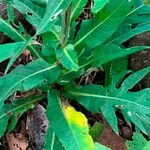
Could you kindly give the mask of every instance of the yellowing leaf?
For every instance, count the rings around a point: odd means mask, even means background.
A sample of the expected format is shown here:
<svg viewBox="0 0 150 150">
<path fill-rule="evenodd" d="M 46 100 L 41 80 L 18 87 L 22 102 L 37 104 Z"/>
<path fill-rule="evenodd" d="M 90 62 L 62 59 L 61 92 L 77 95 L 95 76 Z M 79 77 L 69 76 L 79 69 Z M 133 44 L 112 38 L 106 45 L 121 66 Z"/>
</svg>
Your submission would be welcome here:
<svg viewBox="0 0 150 150">
<path fill-rule="evenodd" d="M 84 128 L 88 129 L 88 124 L 87 119 L 81 112 L 77 112 L 72 106 L 64 106 L 64 110 L 69 123 L 76 126 L 81 127 L 79 128 Z"/>
<path fill-rule="evenodd" d="M 58 137 L 60 141 L 63 145 L 65 150 L 94 150 L 95 146 L 91 136 L 89 134 L 89 130 L 87 120 L 85 116 L 81 113 L 77 111 L 72 107 L 63 103 L 62 105 L 61 100 L 57 92 L 56 91 L 52 91 L 48 96 L 48 101 L 47 116 L 50 122 L 54 132 L 55 132 Z M 56 113 L 57 111 L 57 115 L 51 115 Z"/>
<path fill-rule="evenodd" d="M 82 114 L 82 113 L 75 110 L 72 106 L 68 105 L 63 105 L 64 112 L 66 116 L 68 122 L 72 128 L 72 129 L 74 132 L 74 133 L 78 134 L 78 138 L 83 138 L 81 139 L 85 142 L 83 143 L 89 146 L 88 150 L 89 149 L 90 150 L 94 150 L 94 143 L 92 138 L 89 134 L 89 130 L 88 121 L 84 114 Z"/>
</svg>

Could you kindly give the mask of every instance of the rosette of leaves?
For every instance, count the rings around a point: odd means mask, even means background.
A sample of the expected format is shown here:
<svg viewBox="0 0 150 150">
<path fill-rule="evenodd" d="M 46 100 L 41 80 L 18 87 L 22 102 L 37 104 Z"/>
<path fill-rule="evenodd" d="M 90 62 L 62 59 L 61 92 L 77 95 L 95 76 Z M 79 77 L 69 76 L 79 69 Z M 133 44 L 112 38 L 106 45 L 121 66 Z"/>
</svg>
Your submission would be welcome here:
<svg viewBox="0 0 150 150">
<path fill-rule="evenodd" d="M 141 80 L 144 76 L 150 72 L 149 67 L 137 72 L 133 73 L 127 70 L 127 55 L 140 51 L 150 46 L 137 46 L 125 48 L 122 44 L 127 41 L 132 37 L 136 35 L 150 30 L 150 9 L 148 5 L 143 5 L 142 1 L 128 0 L 106 0 L 102 2 L 101 0 L 94 0 L 94 5 L 92 8 L 93 15 L 91 19 L 82 21 L 79 31 L 76 30 L 77 23 L 76 20 L 81 13 L 83 8 L 86 4 L 88 0 L 7 0 L 8 8 L 12 7 L 18 10 L 35 29 L 36 31 L 35 35 L 29 35 L 21 24 L 15 25 L 12 9 L 8 9 L 8 21 L 0 18 L 0 31 L 10 37 L 14 42 L 7 44 L 0 45 L 0 63 L 9 58 L 9 62 L 6 68 L 5 73 L 0 79 L 0 87 L 1 91 L 0 100 L 0 121 L 4 128 L 0 132 L 0 136 L 3 136 L 5 131 L 12 131 L 18 119 L 14 119 L 16 112 L 21 114 L 34 107 L 35 101 L 42 100 L 43 96 L 40 98 L 28 97 L 27 100 L 19 100 L 15 99 L 15 104 L 12 100 L 13 94 L 18 91 L 22 92 L 36 88 L 40 88 L 43 94 L 47 93 L 47 99 L 48 103 L 47 114 L 50 124 L 46 138 L 46 147 L 53 149 L 62 149 L 64 148 L 69 150 L 76 149 L 83 150 L 82 144 L 85 143 L 86 149 L 107 149 L 98 143 L 94 143 L 88 132 L 88 126 L 86 122 L 84 126 L 80 125 L 80 120 L 73 120 L 72 113 L 68 117 L 62 104 L 62 95 L 75 100 L 91 111 L 101 113 L 111 126 L 116 133 L 118 133 L 117 120 L 115 112 L 119 108 L 128 123 L 134 123 L 137 129 L 149 135 L 149 127 L 150 113 L 149 100 L 150 91 L 148 88 L 137 92 L 131 92 L 130 89 Z M 81 86 L 76 84 L 76 79 L 80 77 L 89 69 L 95 67 L 99 67 L 103 69 L 105 73 L 105 82 L 104 86 L 94 85 Z M 10 72 L 10 68 L 15 61 L 25 49 L 30 50 L 35 59 L 25 66 L 21 65 Z M 72 108 L 73 116 L 79 115 L 84 122 L 86 119 Z M 37 37 L 42 38 L 41 43 L 37 42 Z M 125 78 L 128 73 L 132 73 L 129 77 Z M 61 87 L 62 88 L 56 88 L 55 84 Z M 6 104 L 6 99 L 11 104 Z M 12 123 L 8 125 L 8 120 Z"/>
</svg>

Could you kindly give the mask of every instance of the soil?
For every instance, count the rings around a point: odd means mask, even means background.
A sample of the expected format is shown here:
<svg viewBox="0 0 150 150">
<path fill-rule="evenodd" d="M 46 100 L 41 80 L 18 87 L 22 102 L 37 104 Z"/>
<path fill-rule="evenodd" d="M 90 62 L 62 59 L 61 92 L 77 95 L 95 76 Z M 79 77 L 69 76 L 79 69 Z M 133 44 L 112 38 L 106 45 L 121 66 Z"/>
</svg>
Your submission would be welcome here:
<svg viewBox="0 0 150 150">
<path fill-rule="evenodd" d="M 35 108 L 25 114 L 20 118 L 18 123 L 15 129 L 12 133 L 5 135 L 2 140 L 1 140 L 3 144 L 3 148 L 7 150 L 30 150 L 34 149 L 38 150 L 37 147 L 41 149 L 44 141 L 44 137 L 48 126 L 48 122 L 45 115 L 45 108 L 41 104 L 37 104 Z M 119 130 L 120 128 L 119 135 L 115 134 L 100 114 L 92 114 L 86 110 L 81 106 L 72 102 L 71 102 L 76 109 L 82 111 L 86 115 L 89 120 L 89 124 L 92 126 L 96 121 L 104 124 L 104 130 L 99 140 L 100 143 L 107 146 L 113 150 L 126 150 L 125 143 L 127 139 L 132 140 L 132 134 L 134 130 L 129 128 L 129 127 L 122 116 L 118 114 Z M 144 51 L 134 54 L 129 57 L 129 68 L 133 70 L 138 70 L 150 65 L 150 51 L 144 50 Z M 86 83 L 85 79 L 79 84 L 87 84 L 94 83 L 104 85 L 104 72 L 98 69 L 91 72 L 91 73 Z M 135 45 L 150 45 L 150 32 L 141 34 L 135 37 L 129 41 L 129 47 Z M 11 69 L 12 70 L 21 64 L 25 65 L 26 64 L 34 59 L 28 50 L 25 50 L 17 60 L 14 64 Z M 78 19 L 78 25 L 76 28 L 77 32 L 83 19 L 88 19 L 92 17 L 90 9 L 92 2 L 91 0 L 89 1 L 85 8 L 83 12 Z M 147 87 L 150 87 L 150 77 L 149 75 L 137 85 L 136 89 Z M 3 18 L 7 19 L 6 7 L 4 4 L 0 4 L 0 14 Z M 0 44 L 4 43 L 8 43 L 12 41 L 11 39 L 1 33 L 0 34 Z M 0 76 L 2 76 L 6 67 L 8 60 L 0 63 Z M 24 24 L 28 24 L 24 19 L 21 14 L 14 10 L 16 15 L 16 21 L 21 20 Z M 23 95 L 21 92 L 19 96 Z"/>
<path fill-rule="evenodd" d="M 105 127 L 104 131 L 99 141 L 100 143 L 112 149 L 113 150 L 126 150 L 125 144 L 126 140 L 120 136 L 114 133 L 111 128 L 107 127 Z"/>
<path fill-rule="evenodd" d="M 140 52 L 138 52 L 134 54 L 129 57 L 129 68 L 134 71 L 137 71 L 143 68 L 150 66 L 150 50 L 144 50 Z M 146 32 L 136 36 L 130 40 L 129 45 L 130 46 L 141 46 L 143 45 L 150 46 L 150 32 Z M 150 87 L 150 74 L 148 74 L 140 83 L 139 85 L 142 90 L 145 87 Z"/>
</svg>

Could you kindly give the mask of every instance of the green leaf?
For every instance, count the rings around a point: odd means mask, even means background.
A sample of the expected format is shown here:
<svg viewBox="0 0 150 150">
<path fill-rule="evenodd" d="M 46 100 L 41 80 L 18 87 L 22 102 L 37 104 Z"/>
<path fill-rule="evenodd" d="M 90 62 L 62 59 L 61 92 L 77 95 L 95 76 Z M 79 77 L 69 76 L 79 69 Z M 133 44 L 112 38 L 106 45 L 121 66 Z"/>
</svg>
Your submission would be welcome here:
<svg viewBox="0 0 150 150">
<path fill-rule="evenodd" d="M 145 68 L 136 72 L 136 73 L 131 75 L 126 79 L 124 81 L 121 86 L 122 91 L 127 92 L 129 88 L 130 89 L 134 87 L 134 85 L 135 85 L 141 80 L 148 74 L 150 73 L 150 67 L 146 67 L 148 68 Z"/>
<path fill-rule="evenodd" d="M 107 44 L 112 44 L 119 45 L 128 40 L 132 37 L 139 34 L 150 30 L 150 22 L 146 22 L 146 23 L 141 24 L 136 27 L 133 29 L 131 29 L 127 32 L 115 38 L 111 41 Z"/>
<path fill-rule="evenodd" d="M 28 48 L 32 51 L 30 52 L 34 54 L 33 55 L 37 58 L 41 58 L 41 57 L 34 47 L 30 46 L 29 46 L 31 41 L 32 41 L 33 37 L 30 38 L 22 43 L 22 45 L 18 48 L 16 52 L 11 58 L 6 68 L 5 73 L 6 74 L 9 70 L 11 66 L 12 66 L 15 61 L 21 54 L 26 48 L 27 47 L 30 47 Z"/>
<path fill-rule="evenodd" d="M 6 68 L 5 73 L 6 74 L 15 61 L 21 54 L 29 44 L 31 41 L 31 37 L 30 39 L 22 43 L 20 47 L 18 48 L 16 52 L 11 58 Z"/>
<path fill-rule="evenodd" d="M 125 21 L 126 22 L 128 22 L 132 24 L 136 24 L 137 26 L 137 24 L 144 23 L 149 21 L 150 13 L 150 7 L 148 6 L 146 6 L 142 4 L 143 5 L 139 5 L 138 8 L 134 9 L 136 10 L 134 11 L 128 16 L 127 17 Z"/>
<path fill-rule="evenodd" d="M 22 35 L 19 34 L 16 29 L 13 28 L 8 22 L 9 21 L 3 20 L 0 16 L 0 32 L 4 32 L 6 35 L 19 42 L 24 40 L 24 37 L 23 39 Z"/>
<path fill-rule="evenodd" d="M 59 84 L 63 85 L 69 83 L 70 81 L 70 83 L 75 81 L 76 79 L 82 77 L 80 76 L 84 74 L 84 69 L 80 69 L 82 70 L 74 71 L 68 71 L 68 70 L 64 72 L 62 76 L 61 77 L 60 79 L 59 77 Z"/>
<path fill-rule="evenodd" d="M 94 4 L 92 8 L 92 12 L 93 14 L 97 14 L 109 1 L 110 0 L 94 0 Z"/>
<path fill-rule="evenodd" d="M 113 78 L 114 75 L 117 74 L 122 74 L 124 75 L 129 72 L 127 71 L 128 65 L 128 58 L 126 57 L 122 57 L 117 59 L 116 59 L 103 65 L 105 73 L 105 86 L 108 86 L 111 82 Z"/>
<path fill-rule="evenodd" d="M 139 46 L 123 49 L 116 45 L 101 45 L 93 49 L 93 53 L 92 64 L 95 66 L 99 66 L 108 62 L 115 59 L 126 56 L 139 51 L 144 50 L 142 49 L 150 48 L 150 47 L 146 46 Z"/>
<path fill-rule="evenodd" d="M 71 17 L 71 21 L 75 21 L 76 18 L 77 20 L 77 18 L 81 13 L 84 6 L 86 5 L 87 1 L 88 0 L 77 0 L 79 1 L 75 0 L 72 0 L 72 6 Z"/>
<path fill-rule="evenodd" d="M 95 145 L 95 149 L 93 150 L 110 150 L 110 148 L 104 146 L 99 143 L 96 142 Z"/>
<path fill-rule="evenodd" d="M 13 43 L 0 45 L 0 62 L 1 62 L 13 56 L 18 50 L 18 48 L 25 42 L 15 42 L 17 43 Z"/>
<path fill-rule="evenodd" d="M 11 3 L 13 7 L 14 7 L 20 11 L 24 16 L 33 26 L 37 26 L 42 20 L 43 16 L 44 18 L 45 10 L 45 6 L 44 8 L 42 7 L 37 6 L 36 4 L 39 4 L 40 6 L 43 5 L 47 5 L 48 1 L 49 0 L 39 0 L 41 1 L 35 0 L 14 0 L 13 3 Z M 56 33 L 53 31 L 54 34 L 58 34 Z"/>
<path fill-rule="evenodd" d="M 45 12 L 45 8 L 40 7 L 37 5 L 35 5 L 32 1 L 34 0 L 13 0 L 11 4 L 11 5 L 24 15 L 24 16 L 32 25 L 37 26 L 41 20 L 41 17 L 42 19 Z"/>
<path fill-rule="evenodd" d="M 9 119 L 10 119 L 10 121 L 7 128 L 7 132 L 9 133 L 13 131 L 15 127 L 18 122 L 18 119 L 22 116 L 25 111 L 24 109 L 23 111 L 15 114 L 11 115 Z M 31 108 L 27 108 L 26 112 L 28 109 L 32 109 L 33 107 L 32 105 Z"/>
<path fill-rule="evenodd" d="M 71 0 L 49 0 L 47 5 L 46 12 L 43 18 L 39 24 L 36 29 L 37 29 L 36 35 L 38 35 L 48 31 L 50 31 L 51 28 L 57 20 L 58 16 L 67 9 L 67 8 L 71 2 Z"/>
<path fill-rule="evenodd" d="M 150 142 L 147 141 L 142 135 L 143 134 L 138 133 L 134 133 L 133 137 L 133 141 L 128 141 L 126 142 L 126 146 L 128 150 L 145 150 L 143 149 L 149 142 L 150 144 Z"/>
<path fill-rule="evenodd" d="M 5 34 L 13 39 L 18 42 L 23 41 L 24 41 L 20 47 L 20 49 L 18 46 L 18 50 L 17 48 L 16 52 L 11 59 L 6 69 L 5 73 L 7 73 L 7 72 L 11 66 L 17 58 L 27 46 L 28 46 L 31 52 L 36 58 L 40 58 L 40 56 L 37 51 L 33 46 L 28 45 L 30 41 L 31 41 L 33 37 L 26 41 L 24 37 L 15 29 L 6 21 L 4 20 L 0 17 L 0 31 L 5 33 Z"/>
<path fill-rule="evenodd" d="M 42 52 L 41 52 L 44 58 L 47 62 L 51 64 L 52 63 L 56 62 L 57 61 L 56 59 L 55 50 L 58 46 L 60 43 L 60 31 L 61 31 L 60 27 L 56 26 L 53 27 L 55 28 L 52 28 L 50 32 L 47 32 L 42 35 L 42 39 L 43 43 L 41 44 L 43 44 L 42 48 Z"/>
<path fill-rule="evenodd" d="M 1 119 L 0 117 L 0 123 L 3 128 L 0 128 L 0 136 L 1 138 L 6 130 L 7 126 L 7 125 L 9 118 L 8 114 L 5 118 L 6 119 Z"/>
<path fill-rule="evenodd" d="M 31 1 L 37 5 L 44 7 L 46 7 L 48 2 L 48 0 L 33 0 Z"/>
<path fill-rule="evenodd" d="M 47 150 L 63 150 L 63 147 L 55 133 L 54 131 L 53 133 L 53 130 L 51 126 L 49 126 L 46 136 L 45 141 L 44 149 Z"/>
<path fill-rule="evenodd" d="M 13 103 L 9 104 L 5 104 L 0 110 L 0 123 L 3 128 L 0 128 L 0 137 L 2 137 L 2 136 L 6 130 L 8 121 L 9 120 L 11 116 L 20 114 L 21 112 L 21 114 L 30 109 L 34 107 L 34 103 L 42 99 L 43 97 L 42 95 L 38 94 L 39 95 L 35 95 L 27 98 L 17 99 L 19 100 L 14 100 Z M 11 120 L 13 124 L 14 121 L 16 123 L 18 120 L 20 118 L 16 118 L 17 120 Z"/>
<path fill-rule="evenodd" d="M 113 0 L 109 0 L 111 1 L 92 19 L 88 21 L 84 21 L 84 22 L 81 26 L 81 28 L 74 42 L 75 47 L 82 48 L 93 48 L 99 45 L 105 41 L 108 38 L 116 31 L 118 27 L 124 20 L 130 11 L 134 3 L 134 0 L 129 1 L 127 0 L 118 0 L 114 2 Z"/>
<path fill-rule="evenodd" d="M 150 111 L 149 103 L 150 95 L 150 89 L 146 89 L 136 92 L 131 92 L 129 91 L 130 87 L 129 85 L 128 91 L 125 91 L 121 88 L 117 88 L 118 84 L 119 83 L 120 83 L 123 77 L 121 77 L 121 78 L 116 75 L 115 74 L 110 85 L 104 88 L 98 85 L 91 85 L 80 87 L 73 87 L 66 88 L 66 95 L 73 99 L 77 100 L 80 103 L 89 110 L 93 112 L 99 112 L 103 114 L 106 119 L 112 127 L 115 132 L 118 133 L 118 129 L 117 120 L 115 113 L 115 109 L 120 109 L 125 117 L 136 125 L 136 127 L 143 131 L 144 133 L 149 134 L 150 124 L 150 119 L 149 115 Z M 141 71 L 137 72 L 135 72 L 132 76 L 132 82 L 136 84 L 138 82 L 136 76 L 138 76 L 138 74 L 142 74 L 144 72 L 144 73 L 143 77 L 148 71 L 145 73 L 142 69 Z M 130 80 L 130 76 L 128 80 L 127 78 L 122 84 L 123 86 L 125 81 L 126 82 Z M 146 124 L 148 128 L 147 130 L 144 126 L 144 124 Z M 150 71 L 150 67 L 146 69 Z M 131 84 L 133 87 L 132 83 Z"/>
<path fill-rule="evenodd" d="M 60 43 L 63 47 L 66 46 L 67 42 L 68 44 L 70 30 L 71 16 L 71 4 L 70 4 L 65 12 L 66 13 L 62 16 L 62 20 L 61 27 L 62 25 L 61 37 L 60 35 L 61 39 Z"/>
<path fill-rule="evenodd" d="M 15 16 L 13 10 L 13 9 L 10 4 L 7 4 L 7 8 L 8 16 L 8 20 L 12 22 L 13 24 L 15 21 Z"/>
<path fill-rule="evenodd" d="M 39 84 L 45 80 L 49 82 L 47 83 L 51 83 L 53 82 L 57 79 L 60 72 L 59 71 L 58 67 L 55 65 L 50 65 L 41 59 L 38 59 L 34 61 L 25 66 L 23 66 L 21 65 L 11 72 L 11 73 L 0 78 L 0 87 L 1 91 L 0 102 L 0 109 L 3 105 L 3 103 L 10 95 L 19 90 L 20 91 L 26 91 L 35 87 Z"/>
<path fill-rule="evenodd" d="M 44 8 L 41 6 L 46 5 L 47 5 L 48 1 L 46 0 L 39 0 L 41 1 L 34 0 L 30 1 L 32 0 L 14 0 L 13 3 L 11 3 L 13 7 L 14 7 L 20 11 L 24 16 L 33 26 L 37 26 L 42 20 L 43 16 L 44 18 L 45 10 L 45 6 Z M 57 33 L 55 33 L 53 29 L 50 30 L 54 32 L 53 33 L 57 35 Z M 35 5 L 37 4 L 41 5 L 39 6 Z"/>
<path fill-rule="evenodd" d="M 150 5 L 150 0 L 143 0 L 144 2 L 144 4 L 149 5 Z"/>
<path fill-rule="evenodd" d="M 62 109 L 61 101 L 59 97 L 56 92 L 50 92 L 48 96 L 48 100 L 49 102 L 47 112 L 47 116 L 51 124 L 54 131 L 59 138 L 63 145 L 66 150 L 71 150 L 75 149 L 79 150 L 88 149 L 93 150 L 94 148 L 94 144 L 91 137 L 90 137 L 88 133 L 88 129 L 87 120 L 86 120 L 84 115 L 79 112 L 76 112 L 74 108 L 70 107 L 68 108 L 67 106 L 63 108 Z M 56 113 L 57 111 L 57 115 L 52 115 Z M 61 123 L 61 127 L 60 129 L 60 125 Z M 65 109 L 66 107 L 66 111 Z M 81 117 L 81 121 L 80 119 Z"/>
<path fill-rule="evenodd" d="M 78 62 L 75 50 L 74 51 L 74 46 L 70 44 L 68 44 L 65 48 L 61 49 L 61 48 L 56 49 L 56 54 L 58 61 L 60 61 L 61 64 L 67 69 L 73 71 L 77 71 L 78 69 Z"/>
<path fill-rule="evenodd" d="M 101 123 L 97 122 L 95 122 L 93 126 L 91 128 L 89 134 L 93 137 L 91 138 L 95 141 L 93 142 L 98 142 L 103 132 L 104 128 L 104 127 Z"/>
<path fill-rule="evenodd" d="M 147 150 L 150 149 L 150 142 L 148 142 L 143 149 L 143 150 Z"/>
</svg>

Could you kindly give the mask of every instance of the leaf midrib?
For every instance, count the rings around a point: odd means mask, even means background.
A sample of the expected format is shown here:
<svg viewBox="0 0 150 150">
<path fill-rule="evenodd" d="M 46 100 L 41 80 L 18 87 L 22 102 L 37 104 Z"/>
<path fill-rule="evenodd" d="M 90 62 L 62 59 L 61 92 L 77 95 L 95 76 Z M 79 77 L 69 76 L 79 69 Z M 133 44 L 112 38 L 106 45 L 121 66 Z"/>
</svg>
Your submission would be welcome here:
<svg viewBox="0 0 150 150">
<path fill-rule="evenodd" d="M 72 59 L 68 53 L 68 52 L 66 48 L 63 48 L 64 53 L 66 56 L 75 67 L 78 68 L 78 67 L 74 61 Z"/>
<path fill-rule="evenodd" d="M 9 111 L 0 116 L 0 120 L 1 119 L 6 116 L 10 113 L 11 113 L 21 108 L 27 106 L 25 105 L 30 105 L 34 103 L 36 101 L 38 101 L 36 100 L 40 98 L 35 98 L 35 99 L 27 102 L 18 106 L 19 107 L 14 107 L 10 110 L 7 110 Z"/>
<path fill-rule="evenodd" d="M 79 5 L 82 0 L 79 0 L 75 8 L 71 14 L 71 18 L 70 16 L 71 20 L 72 18 L 75 13 L 75 12 L 77 9 Z"/>
<path fill-rule="evenodd" d="M 31 9 L 26 5 L 20 1 L 19 1 L 22 5 L 28 9 L 41 21 L 42 19 L 38 14 Z M 53 29 L 51 29 L 57 38 L 58 39 L 59 39 L 59 42 L 60 40 L 57 34 Z M 22 38 L 25 40 L 23 37 Z"/>
<path fill-rule="evenodd" d="M 22 36 L 13 28 L 5 21 L 0 17 L 0 19 L 4 24 L 10 28 L 11 28 L 11 30 L 15 33 L 23 40 L 26 40 L 22 37 L 24 36 Z"/>
<path fill-rule="evenodd" d="M 33 74 L 30 75 L 22 79 L 15 84 L 9 89 L 5 95 L 4 94 L 2 99 L 1 97 L 1 100 L 6 98 L 10 91 L 16 86 L 27 79 L 33 76 L 41 73 L 52 69 L 58 66 L 54 65 L 52 66 L 51 66 L 47 68 L 43 69 L 33 73 Z"/>
<path fill-rule="evenodd" d="M 21 40 L 26 41 L 26 39 L 17 31 L 13 28 L 5 21 L 0 17 L 0 21 L 2 21 L 7 27 L 8 25 L 8 29 L 9 27 L 14 33 L 18 35 L 18 38 L 19 36 Z M 29 46 L 36 55 L 36 56 L 40 58 L 39 54 L 37 53 L 35 49 L 31 46 Z M 13 39 L 16 41 L 19 41 L 17 40 Z M 10 36 L 10 38 L 11 38 L 11 37 Z"/>
<path fill-rule="evenodd" d="M 57 10 L 61 5 L 64 1 L 65 0 L 62 0 L 56 8 L 57 9 L 53 10 L 52 14 L 50 16 L 48 20 L 47 18 L 47 20 L 42 27 L 42 29 L 39 29 L 41 30 L 37 32 L 37 34 L 41 32 L 45 27 L 51 19 L 53 15 L 54 15 Z M 37 29 L 40 25 L 41 27 L 41 22 L 37 27 Z"/>
<path fill-rule="evenodd" d="M 145 106 L 132 101 L 128 101 L 128 100 L 116 97 L 109 97 L 111 96 L 107 97 L 109 96 L 98 95 L 86 93 L 73 92 L 69 91 L 66 93 L 69 93 L 76 96 L 90 97 L 101 98 L 105 100 L 105 99 L 114 100 L 120 101 L 123 102 L 121 101 L 128 103 L 130 103 L 134 105 L 137 105 L 139 108 L 142 107 L 145 109 L 146 109 L 150 110 L 150 108 L 149 108 Z"/>
<path fill-rule="evenodd" d="M 61 103 L 60 104 L 61 100 L 58 95 L 57 97 L 59 105 L 60 109 L 61 107 L 62 114 L 64 115 L 64 119 L 65 118 L 69 128 L 70 128 L 70 130 L 74 138 L 76 143 L 78 146 L 79 150 L 81 150 L 80 145 L 78 142 L 76 135 L 73 130 L 67 119 L 65 114 L 64 113 L 63 108 L 62 110 Z"/>
<path fill-rule="evenodd" d="M 123 0 L 114 11 L 103 21 L 94 28 L 89 32 L 87 32 L 89 33 L 84 36 L 78 41 L 73 45 L 76 47 L 78 45 L 88 36 L 95 30 L 100 26 L 114 14 L 124 2 Z"/>
<path fill-rule="evenodd" d="M 55 138 L 55 134 L 54 131 L 52 135 L 51 146 L 50 150 L 54 150 L 54 144 Z"/>
</svg>

